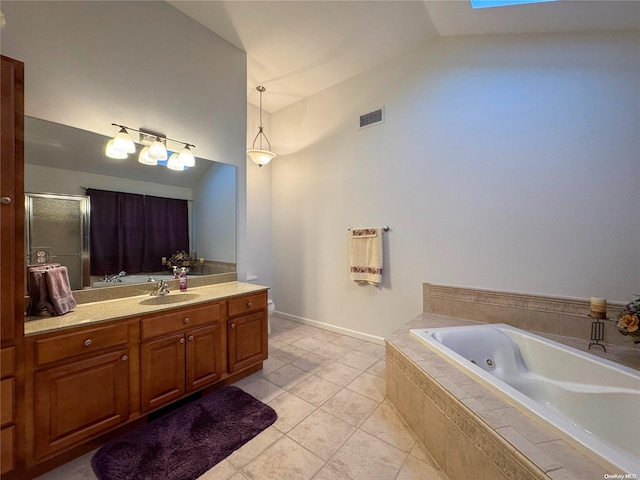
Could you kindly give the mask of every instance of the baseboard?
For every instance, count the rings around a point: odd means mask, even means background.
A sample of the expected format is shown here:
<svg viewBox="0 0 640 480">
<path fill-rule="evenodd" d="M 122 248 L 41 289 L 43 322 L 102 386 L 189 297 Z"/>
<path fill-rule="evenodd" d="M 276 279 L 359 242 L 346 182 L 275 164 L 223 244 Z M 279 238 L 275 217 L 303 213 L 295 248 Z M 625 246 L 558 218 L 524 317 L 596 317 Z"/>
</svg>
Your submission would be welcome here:
<svg viewBox="0 0 640 480">
<path fill-rule="evenodd" d="M 353 337 L 362 340 L 382 345 L 385 345 L 384 338 L 345 328 L 322 322 L 278 311 L 275 311 L 274 314 L 286 319 L 337 333 Z"/>
</svg>

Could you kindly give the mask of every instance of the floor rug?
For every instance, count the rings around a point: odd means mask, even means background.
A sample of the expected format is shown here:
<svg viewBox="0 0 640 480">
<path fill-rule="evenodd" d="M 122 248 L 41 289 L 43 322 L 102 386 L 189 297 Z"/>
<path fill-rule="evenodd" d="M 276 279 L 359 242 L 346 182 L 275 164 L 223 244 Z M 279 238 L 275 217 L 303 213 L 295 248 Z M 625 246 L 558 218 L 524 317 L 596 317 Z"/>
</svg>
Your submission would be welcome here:
<svg viewBox="0 0 640 480">
<path fill-rule="evenodd" d="M 176 410 L 171 413 L 107 443 L 96 452 L 92 459 L 93 468 L 99 480 L 194 480 L 276 421 L 277 415 L 273 409 L 236 387 L 228 386 Z"/>
</svg>

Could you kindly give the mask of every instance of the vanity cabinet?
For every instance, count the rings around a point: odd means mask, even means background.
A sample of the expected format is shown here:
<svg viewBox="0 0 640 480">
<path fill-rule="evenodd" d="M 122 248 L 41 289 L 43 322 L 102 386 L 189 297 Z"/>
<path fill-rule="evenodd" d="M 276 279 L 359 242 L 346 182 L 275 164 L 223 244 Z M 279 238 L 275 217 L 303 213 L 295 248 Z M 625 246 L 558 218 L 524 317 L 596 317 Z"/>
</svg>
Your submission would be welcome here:
<svg viewBox="0 0 640 480">
<path fill-rule="evenodd" d="M 268 323 L 267 304 L 268 300 L 266 291 L 255 294 L 228 300 L 228 317 L 227 321 L 228 343 L 228 373 L 234 373 L 266 360 L 268 356 Z"/>
<path fill-rule="evenodd" d="M 34 401 L 34 449 L 35 458 L 41 458 L 126 422 L 129 416 L 129 367 L 128 323 L 122 322 L 101 327 L 83 328 L 35 339 L 33 343 L 35 370 L 33 375 Z"/>
<path fill-rule="evenodd" d="M 156 315 L 143 319 L 141 323 L 142 344 L 140 349 L 141 355 L 141 411 L 150 411 L 181 397 L 187 393 L 199 390 L 221 379 L 226 372 L 225 347 L 223 328 L 223 303 L 212 303 L 204 306 L 185 309 L 161 315 Z"/>
</svg>

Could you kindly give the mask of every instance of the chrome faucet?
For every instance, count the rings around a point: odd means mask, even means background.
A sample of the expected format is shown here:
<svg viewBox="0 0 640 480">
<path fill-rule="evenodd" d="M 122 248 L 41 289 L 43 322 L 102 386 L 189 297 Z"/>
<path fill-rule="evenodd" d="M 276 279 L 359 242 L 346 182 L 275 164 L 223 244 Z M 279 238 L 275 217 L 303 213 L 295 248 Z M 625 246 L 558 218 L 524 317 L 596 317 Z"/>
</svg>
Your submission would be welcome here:
<svg viewBox="0 0 640 480">
<path fill-rule="evenodd" d="M 150 296 L 163 296 L 169 293 L 170 293 L 170 291 L 168 287 L 168 284 L 164 281 L 166 280 L 160 280 L 156 285 L 154 289 L 150 294 Z"/>
<path fill-rule="evenodd" d="M 111 283 L 120 283 L 121 281 L 121 277 L 126 276 L 126 271 L 122 271 L 118 273 L 110 276 L 109 275 L 105 275 L 105 277 L 101 280 L 102 282 Z"/>
</svg>

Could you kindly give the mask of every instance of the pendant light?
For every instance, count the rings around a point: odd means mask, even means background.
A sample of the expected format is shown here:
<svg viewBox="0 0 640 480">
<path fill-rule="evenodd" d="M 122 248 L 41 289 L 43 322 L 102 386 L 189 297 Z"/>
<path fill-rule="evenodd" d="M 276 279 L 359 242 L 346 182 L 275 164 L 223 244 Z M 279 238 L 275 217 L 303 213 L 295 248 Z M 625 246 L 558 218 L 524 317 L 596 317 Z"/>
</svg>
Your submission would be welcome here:
<svg viewBox="0 0 640 480">
<path fill-rule="evenodd" d="M 253 141 L 252 148 L 247 150 L 247 153 L 252 160 L 260 167 L 269 163 L 277 155 L 271 151 L 270 143 L 263 131 L 262 118 L 262 94 L 265 90 L 265 86 L 259 86 L 255 88 L 260 93 L 260 112 L 258 132 Z M 263 149 L 262 139 L 263 137 L 267 144 L 268 147 L 267 151 Z M 258 150 L 255 148 L 257 139 L 260 138 Z"/>
<path fill-rule="evenodd" d="M 178 155 L 178 159 L 183 166 L 187 167 L 191 167 L 195 166 L 195 158 L 187 143 Z"/>
</svg>

